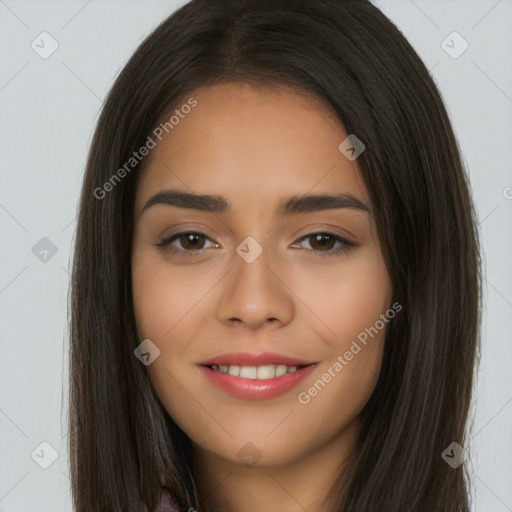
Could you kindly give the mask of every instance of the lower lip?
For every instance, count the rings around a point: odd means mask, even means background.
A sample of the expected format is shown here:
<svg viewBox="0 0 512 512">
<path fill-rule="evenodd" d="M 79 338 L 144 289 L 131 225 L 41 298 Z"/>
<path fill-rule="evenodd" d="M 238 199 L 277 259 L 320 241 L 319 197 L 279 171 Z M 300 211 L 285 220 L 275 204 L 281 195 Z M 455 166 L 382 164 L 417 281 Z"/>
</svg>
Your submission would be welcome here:
<svg viewBox="0 0 512 512">
<path fill-rule="evenodd" d="M 314 370 L 316 364 L 314 364 L 296 370 L 296 371 L 282 376 L 264 380 L 250 379 L 234 376 L 217 371 L 202 365 L 200 367 L 210 381 L 219 388 L 233 396 L 244 399 L 255 400 L 262 400 L 274 398 L 285 393 L 302 381 Z"/>
</svg>

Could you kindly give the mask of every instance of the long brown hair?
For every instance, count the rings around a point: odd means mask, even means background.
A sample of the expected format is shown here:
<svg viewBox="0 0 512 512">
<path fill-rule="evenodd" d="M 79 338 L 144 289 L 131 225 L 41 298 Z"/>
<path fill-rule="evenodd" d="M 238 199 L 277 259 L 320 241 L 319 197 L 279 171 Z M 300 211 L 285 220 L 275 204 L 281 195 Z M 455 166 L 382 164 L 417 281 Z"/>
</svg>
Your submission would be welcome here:
<svg viewBox="0 0 512 512">
<path fill-rule="evenodd" d="M 481 299 L 481 268 L 476 217 L 470 195 L 469 182 L 445 107 L 429 72 L 397 27 L 368 0 L 193 0 L 177 10 L 144 40 L 117 78 L 104 105 L 91 145 L 81 195 L 73 264 L 71 306 L 69 442 L 73 501 L 76 512 L 154 510 L 162 483 L 167 485 L 180 509 L 210 510 L 196 489 L 191 442 L 165 411 L 150 383 L 147 370 L 133 354 L 139 344 L 133 312 L 130 268 L 135 190 L 145 159 L 129 168 L 124 164 L 146 142 L 165 112 L 171 112 L 198 87 L 229 81 L 286 85 L 320 99 L 337 114 L 347 133 L 354 133 L 367 146 L 356 162 L 370 197 L 385 261 L 393 284 L 394 297 L 404 308 L 387 330 L 381 373 L 373 395 L 365 406 L 359 444 L 332 494 L 338 497 L 339 512 L 469 511 L 469 480 L 465 463 L 453 469 L 440 455 L 454 441 L 464 446 L 480 337 Z"/>
</svg>

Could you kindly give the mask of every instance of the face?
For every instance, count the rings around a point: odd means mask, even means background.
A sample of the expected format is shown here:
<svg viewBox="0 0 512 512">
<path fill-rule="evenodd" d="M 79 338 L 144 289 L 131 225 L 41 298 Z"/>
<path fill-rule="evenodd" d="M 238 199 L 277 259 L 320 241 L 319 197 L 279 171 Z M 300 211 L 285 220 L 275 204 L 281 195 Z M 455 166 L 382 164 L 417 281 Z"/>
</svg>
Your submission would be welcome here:
<svg viewBox="0 0 512 512">
<path fill-rule="evenodd" d="M 134 310 L 140 342 L 148 338 L 161 353 L 148 367 L 151 382 L 168 413 L 192 441 L 197 451 L 237 464 L 275 465 L 294 462 L 335 443 L 349 427 L 357 424 L 358 415 L 372 393 L 378 377 L 392 289 L 379 244 L 367 191 L 358 173 L 357 160 L 350 160 L 337 148 L 348 135 L 338 120 L 322 103 L 286 89 L 269 89 L 238 83 L 227 83 L 199 89 L 191 95 L 197 102 L 153 149 L 137 188 L 132 263 Z M 212 197 L 209 201 L 175 196 L 171 191 Z M 308 196 L 333 196 L 316 201 Z"/>
</svg>

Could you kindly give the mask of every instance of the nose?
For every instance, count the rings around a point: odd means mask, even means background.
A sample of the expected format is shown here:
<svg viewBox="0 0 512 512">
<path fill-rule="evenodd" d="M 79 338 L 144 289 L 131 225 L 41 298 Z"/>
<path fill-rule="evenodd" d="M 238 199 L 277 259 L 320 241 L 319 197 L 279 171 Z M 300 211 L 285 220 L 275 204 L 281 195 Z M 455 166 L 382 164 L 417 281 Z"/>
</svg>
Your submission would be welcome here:
<svg viewBox="0 0 512 512">
<path fill-rule="evenodd" d="M 295 309 L 293 293 L 280 275 L 276 265 L 269 262 L 264 250 L 257 259 L 250 263 L 237 256 L 234 263 L 234 267 L 223 280 L 220 299 L 217 304 L 217 317 L 222 323 L 243 324 L 250 329 L 258 329 L 266 324 L 280 326 L 286 325 L 292 320 Z"/>
</svg>

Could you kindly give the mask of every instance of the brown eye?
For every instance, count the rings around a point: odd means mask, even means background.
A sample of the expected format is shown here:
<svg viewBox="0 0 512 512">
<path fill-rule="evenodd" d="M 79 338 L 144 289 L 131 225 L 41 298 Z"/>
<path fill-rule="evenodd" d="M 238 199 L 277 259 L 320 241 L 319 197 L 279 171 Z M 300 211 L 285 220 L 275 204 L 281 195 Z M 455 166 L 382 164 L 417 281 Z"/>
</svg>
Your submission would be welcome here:
<svg viewBox="0 0 512 512">
<path fill-rule="evenodd" d="M 193 253 L 196 251 L 200 251 L 205 248 L 204 245 L 205 241 L 210 239 L 202 233 L 194 232 L 180 232 L 172 235 L 156 243 L 155 245 L 160 248 L 167 249 L 177 252 L 181 252 L 186 253 L 186 252 Z M 179 242 L 179 247 L 175 245 L 171 245 L 175 242 Z"/>
<path fill-rule="evenodd" d="M 303 237 L 298 241 L 300 242 L 308 240 L 312 251 L 317 253 L 322 256 L 336 256 L 346 252 L 352 248 L 359 247 L 359 244 L 356 243 L 343 237 L 338 236 L 331 233 L 323 233 L 312 233 Z M 339 243 L 339 247 L 335 248 L 336 243 Z"/>
<path fill-rule="evenodd" d="M 179 232 L 171 235 L 155 244 L 160 249 L 192 256 L 199 254 L 205 249 L 204 244 L 207 240 L 211 241 L 211 239 L 202 233 L 198 232 Z M 309 251 L 324 256 L 331 256 L 340 255 L 346 252 L 350 249 L 360 245 L 345 238 L 329 233 L 312 233 L 303 237 L 298 241 L 308 240 L 310 247 Z M 176 246 L 174 242 L 178 242 L 181 247 Z M 338 242 L 339 246 L 335 247 Z"/>
<path fill-rule="evenodd" d="M 180 241 L 181 245 L 184 249 L 193 250 L 197 250 L 201 249 L 206 237 L 200 234 L 194 233 L 185 233 L 179 235 L 177 239 Z"/>
<path fill-rule="evenodd" d="M 308 236 L 313 241 L 309 243 L 314 250 L 321 250 L 325 249 L 330 250 L 337 241 L 331 235 L 325 234 L 316 234 Z"/>
</svg>

